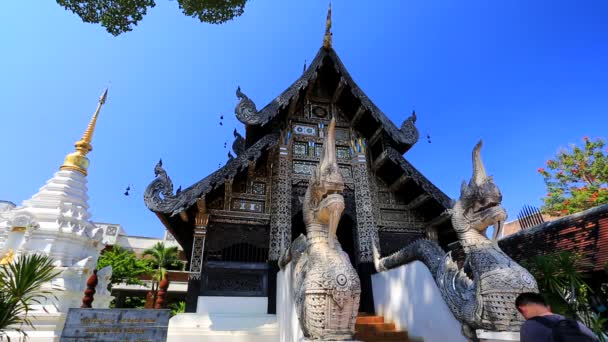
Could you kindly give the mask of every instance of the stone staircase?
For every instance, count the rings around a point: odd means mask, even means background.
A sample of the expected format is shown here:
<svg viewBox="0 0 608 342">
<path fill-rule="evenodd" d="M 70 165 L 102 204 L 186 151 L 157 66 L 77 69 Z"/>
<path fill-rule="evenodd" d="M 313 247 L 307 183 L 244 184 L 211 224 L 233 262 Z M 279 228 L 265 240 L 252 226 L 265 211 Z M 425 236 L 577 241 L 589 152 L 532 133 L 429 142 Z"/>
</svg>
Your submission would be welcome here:
<svg viewBox="0 0 608 342">
<path fill-rule="evenodd" d="M 360 313 L 357 318 L 355 327 L 356 333 L 354 339 L 359 341 L 368 342 L 394 341 L 411 342 L 422 342 L 422 339 L 409 338 L 407 331 L 397 331 L 394 323 L 386 323 L 383 316 L 376 316 L 363 313 Z"/>
</svg>

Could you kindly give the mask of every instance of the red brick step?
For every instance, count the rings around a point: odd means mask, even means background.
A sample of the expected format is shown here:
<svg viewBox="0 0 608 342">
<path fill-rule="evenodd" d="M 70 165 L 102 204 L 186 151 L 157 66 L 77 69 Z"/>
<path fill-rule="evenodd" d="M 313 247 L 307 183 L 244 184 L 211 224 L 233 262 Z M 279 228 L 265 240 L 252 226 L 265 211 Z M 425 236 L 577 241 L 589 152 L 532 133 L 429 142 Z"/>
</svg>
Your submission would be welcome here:
<svg viewBox="0 0 608 342">
<path fill-rule="evenodd" d="M 383 316 L 377 316 L 364 313 L 360 313 L 356 320 L 355 331 L 356 329 L 355 339 L 360 341 L 367 342 L 395 341 L 410 342 L 414 342 L 409 337 L 406 331 L 397 331 L 394 323 L 386 323 Z M 419 339 L 416 339 L 416 342 L 423 342 Z"/>
</svg>

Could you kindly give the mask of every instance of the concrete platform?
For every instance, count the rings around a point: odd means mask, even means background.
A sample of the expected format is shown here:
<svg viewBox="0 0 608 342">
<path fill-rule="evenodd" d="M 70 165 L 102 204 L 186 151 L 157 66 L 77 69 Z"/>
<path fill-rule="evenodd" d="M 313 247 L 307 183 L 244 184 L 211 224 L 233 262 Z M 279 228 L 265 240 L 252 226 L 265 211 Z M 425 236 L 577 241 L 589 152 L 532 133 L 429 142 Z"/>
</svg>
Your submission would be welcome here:
<svg viewBox="0 0 608 342">
<path fill-rule="evenodd" d="M 201 296 L 198 300 L 196 313 L 179 314 L 170 319 L 167 342 L 225 342 L 246 342 L 279 341 L 279 325 L 276 315 L 267 314 L 268 297 L 235 297 Z"/>
<path fill-rule="evenodd" d="M 167 342 L 192 342 L 239 341 L 248 342 L 279 341 L 279 328 L 276 315 L 260 314 L 239 314 L 229 313 L 205 314 L 188 313 L 175 315 L 169 322 L 168 337 Z"/>
</svg>

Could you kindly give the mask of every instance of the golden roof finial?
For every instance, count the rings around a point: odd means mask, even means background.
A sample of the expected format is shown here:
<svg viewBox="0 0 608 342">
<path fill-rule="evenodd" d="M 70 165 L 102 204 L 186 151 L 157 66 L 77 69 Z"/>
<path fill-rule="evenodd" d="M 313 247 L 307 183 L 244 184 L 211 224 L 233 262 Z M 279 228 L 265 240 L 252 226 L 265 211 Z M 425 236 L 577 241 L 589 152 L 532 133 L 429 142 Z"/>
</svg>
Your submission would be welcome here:
<svg viewBox="0 0 608 342">
<path fill-rule="evenodd" d="M 108 89 L 106 88 L 101 97 L 98 103 L 96 110 L 81 139 L 75 143 L 76 151 L 67 155 L 63 164 L 60 168 L 62 170 L 74 170 L 80 172 L 86 176 L 87 174 L 87 169 L 89 165 L 89 161 L 86 155 L 93 149 L 91 144 L 98 116 L 101 108 L 106 101 Z"/>
<path fill-rule="evenodd" d="M 327 14 L 326 25 L 326 29 L 323 42 L 323 47 L 326 51 L 332 48 L 332 43 L 331 22 L 331 3 L 330 1 Z"/>
</svg>

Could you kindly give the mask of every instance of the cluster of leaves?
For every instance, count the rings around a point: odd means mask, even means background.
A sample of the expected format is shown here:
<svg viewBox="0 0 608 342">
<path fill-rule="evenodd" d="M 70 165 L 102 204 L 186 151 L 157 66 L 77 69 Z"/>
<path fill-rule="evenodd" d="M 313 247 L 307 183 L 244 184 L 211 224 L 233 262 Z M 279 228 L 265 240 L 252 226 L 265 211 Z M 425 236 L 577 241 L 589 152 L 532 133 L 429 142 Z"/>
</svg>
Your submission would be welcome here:
<svg viewBox="0 0 608 342">
<path fill-rule="evenodd" d="M 184 301 L 180 301 L 170 305 L 169 308 L 171 309 L 170 314 L 172 316 L 174 316 L 181 313 L 185 313 L 186 311 L 186 304 Z"/>
<path fill-rule="evenodd" d="M 52 260 L 48 256 L 32 254 L 34 255 L 22 255 L 15 261 L 8 264 L 0 265 L 0 336 L 5 333 L 9 326 L 14 330 L 18 331 L 25 334 L 19 327 L 22 323 L 33 328 L 32 324 L 28 317 L 32 304 L 40 304 L 52 295 L 51 289 L 44 289 L 43 284 L 48 283 L 61 272 L 56 271 L 52 264 Z"/>
<path fill-rule="evenodd" d="M 123 303 L 122 308 L 144 308 L 145 302 L 146 304 L 146 299 L 141 297 L 133 296 L 126 296 L 126 297 Z"/>
<path fill-rule="evenodd" d="M 147 249 L 143 252 L 143 256 L 148 258 L 144 260 L 153 271 L 152 273 L 153 277 L 156 281 L 160 281 L 165 275 L 167 270 L 172 269 L 180 269 L 183 267 L 183 263 L 179 258 L 178 248 L 176 246 L 170 247 L 165 247 L 164 243 L 158 242 L 151 248 Z"/>
<path fill-rule="evenodd" d="M 605 140 L 597 138 L 594 142 L 584 136 L 584 147 L 572 145 L 570 150 L 563 149 L 557 153 L 556 157 L 547 161 L 546 168 L 539 168 L 537 172 L 543 176 L 548 192 L 543 199 L 544 204 L 542 208 L 543 212 L 553 216 L 567 215 L 608 203 L 608 154 L 608 150 L 604 150 Z"/>
<path fill-rule="evenodd" d="M 123 33 L 131 31 L 143 18 L 147 13 L 148 9 L 156 6 L 155 0 L 56 0 L 58 4 L 78 15 L 84 22 L 100 24 L 112 35 L 117 36 Z M 202 22 L 216 24 L 220 24 L 230 20 L 243 14 L 245 4 L 248 0 L 177 0 L 180 8 L 185 15 L 198 18 Z"/>
<path fill-rule="evenodd" d="M 579 271 L 581 263 L 581 256 L 567 251 L 563 251 L 553 254 L 536 256 L 523 264 L 529 269 L 536 279 L 540 290 L 550 306 L 553 312 L 578 319 L 587 325 L 600 337 L 601 341 L 606 341 L 605 330 L 608 323 L 608 318 L 605 313 L 596 312 L 590 303 L 594 300 L 606 303 L 608 298 L 598 298 Z"/>
<path fill-rule="evenodd" d="M 131 285 L 139 285 L 143 283 L 139 279 L 142 274 L 143 275 L 151 273 L 152 269 L 150 268 L 148 263 L 141 259 L 137 258 L 134 253 L 123 248 L 115 245 L 112 249 L 103 253 L 99 258 L 97 268 L 101 269 L 107 266 L 112 266 L 111 284 L 109 285 L 123 283 Z"/>
<path fill-rule="evenodd" d="M 144 285 L 140 278 L 146 275 L 152 276 L 151 297 L 155 300 L 159 282 L 165 277 L 167 270 L 183 269 L 184 265 L 179 256 L 179 252 L 177 247 L 166 247 L 161 241 L 150 248 L 145 250 L 143 253 L 144 258 L 138 258 L 133 252 L 116 245 L 110 250 L 103 253 L 98 260 L 98 270 L 111 264 L 112 270 L 111 284 L 122 284 L 120 283 Z M 129 302 L 124 303 L 124 307 L 143 307 L 146 301 L 146 299 L 128 298 Z"/>
</svg>

